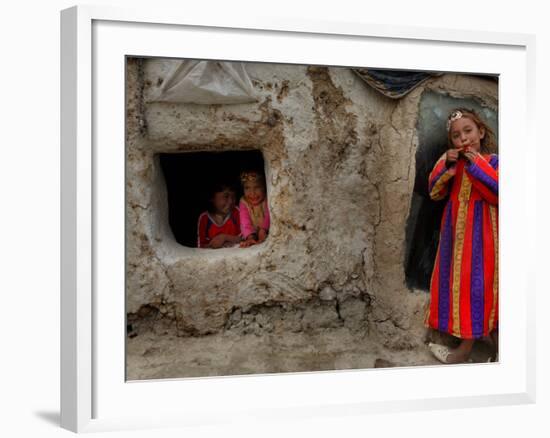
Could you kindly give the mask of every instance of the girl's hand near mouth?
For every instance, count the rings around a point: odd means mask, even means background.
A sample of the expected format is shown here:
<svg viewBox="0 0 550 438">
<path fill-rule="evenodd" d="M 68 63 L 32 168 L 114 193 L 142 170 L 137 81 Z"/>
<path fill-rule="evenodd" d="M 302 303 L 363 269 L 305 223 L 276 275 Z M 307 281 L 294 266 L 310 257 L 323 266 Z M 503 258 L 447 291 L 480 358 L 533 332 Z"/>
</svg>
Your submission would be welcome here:
<svg viewBox="0 0 550 438">
<path fill-rule="evenodd" d="M 468 146 L 464 148 L 463 149 L 463 154 L 470 162 L 474 162 L 479 153 L 470 147 Z"/>
</svg>

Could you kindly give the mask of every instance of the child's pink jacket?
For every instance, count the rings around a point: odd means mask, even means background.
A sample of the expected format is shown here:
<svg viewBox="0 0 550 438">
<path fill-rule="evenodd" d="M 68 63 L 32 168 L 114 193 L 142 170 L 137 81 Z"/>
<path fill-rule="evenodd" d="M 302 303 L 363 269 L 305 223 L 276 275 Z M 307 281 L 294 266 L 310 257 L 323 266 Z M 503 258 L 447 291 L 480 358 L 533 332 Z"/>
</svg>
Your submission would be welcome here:
<svg viewBox="0 0 550 438">
<path fill-rule="evenodd" d="M 240 204 L 239 202 L 240 217 L 241 235 L 243 239 L 246 239 L 249 235 L 257 232 L 258 228 L 262 228 L 268 232 L 270 225 L 270 217 L 268 204 L 266 198 L 264 201 L 264 219 L 262 223 L 259 227 L 255 227 L 252 220 L 247 204 L 241 199 Z"/>
</svg>

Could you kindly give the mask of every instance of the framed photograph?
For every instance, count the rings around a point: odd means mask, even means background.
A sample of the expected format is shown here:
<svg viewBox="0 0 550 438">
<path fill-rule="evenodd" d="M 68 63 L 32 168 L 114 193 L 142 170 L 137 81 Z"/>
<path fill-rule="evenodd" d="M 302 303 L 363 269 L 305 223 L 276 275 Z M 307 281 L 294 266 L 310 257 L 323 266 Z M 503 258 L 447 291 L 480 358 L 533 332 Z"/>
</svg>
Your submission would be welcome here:
<svg viewBox="0 0 550 438">
<path fill-rule="evenodd" d="M 534 36 L 301 20 L 218 21 L 194 15 L 78 6 L 61 12 L 62 90 L 62 218 L 61 425 L 76 432 L 210 424 L 239 421 L 478 406 L 534 403 L 534 273 L 525 256 L 535 249 L 535 174 L 527 159 L 536 155 L 531 126 L 534 108 Z"/>
</svg>

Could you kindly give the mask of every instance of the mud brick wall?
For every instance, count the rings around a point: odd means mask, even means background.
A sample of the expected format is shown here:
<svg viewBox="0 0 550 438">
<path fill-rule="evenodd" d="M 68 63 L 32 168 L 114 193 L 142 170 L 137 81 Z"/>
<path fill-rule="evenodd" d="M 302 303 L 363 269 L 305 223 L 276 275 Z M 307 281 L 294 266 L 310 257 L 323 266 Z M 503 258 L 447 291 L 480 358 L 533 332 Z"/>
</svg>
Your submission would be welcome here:
<svg viewBox="0 0 550 438">
<path fill-rule="evenodd" d="M 229 105 L 174 104 L 149 101 L 163 81 L 174 61 L 159 59 L 129 59 L 127 65 L 127 176 L 126 199 L 127 267 L 126 299 L 128 315 L 140 317 L 154 309 L 173 322 L 180 336 L 199 336 L 224 330 L 257 331 L 304 331 L 343 326 L 373 336 L 391 348 L 411 348 L 421 342 L 420 334 L 427 293 L 406 288 L 404 270 L 405 230 L 411 202 L 415 173 L 415 155 L 418 145 L 417 126 L 419 103 L 425 90 L 460 97 L 474 97 L 489 106 L 497 107 L 497 83 L 471 76 L 448 74 L 430 79 L 400 100 L 390 99 L 373 90 L 348 68 L 319 67 L 254 63 L 246 66 L 260 100 L 256 103 Z M 268 241 L 248 249 L 231 248 L 210 251 L 185 247 L 176 242 L 169 227 L 166 186 L 157 154 L 258 149 L 263 153 L 272 223 Z"/>
</svg>

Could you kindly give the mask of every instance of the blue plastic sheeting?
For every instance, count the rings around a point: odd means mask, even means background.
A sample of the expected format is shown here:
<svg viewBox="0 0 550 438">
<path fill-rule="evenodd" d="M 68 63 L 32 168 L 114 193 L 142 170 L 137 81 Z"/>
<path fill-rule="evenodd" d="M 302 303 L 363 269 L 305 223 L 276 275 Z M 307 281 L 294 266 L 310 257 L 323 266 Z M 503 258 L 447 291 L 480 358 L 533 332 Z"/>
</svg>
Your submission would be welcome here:
<svg viewBox="0 0 550 438">
<path fill-rule="evenodd" d="M 404 71 L 392 70 L 382 70 L 362 68 L 354 68 L 353 71 L 369 85 L 383 94 L 388 97 L 395 99 L 401 98 L 411 91 L 423 82 L 432 77 L 436 76 L 440 76 L 444 73 L 432 72 Z M 482 75 L 478 75 L 486 78 L 498 81 L 498 76 Z"/>
<path fill-rule="evenodd" d="M 439 76 L 443 73 L 431 73 L 412 71 L 375 70 L 377 69 L 356 68 L 352 70 L 368 84 L 386 96 L 392 98 L 397 99 L 404 96 L 426 80 L 434 76 Z"/>
</svg>

